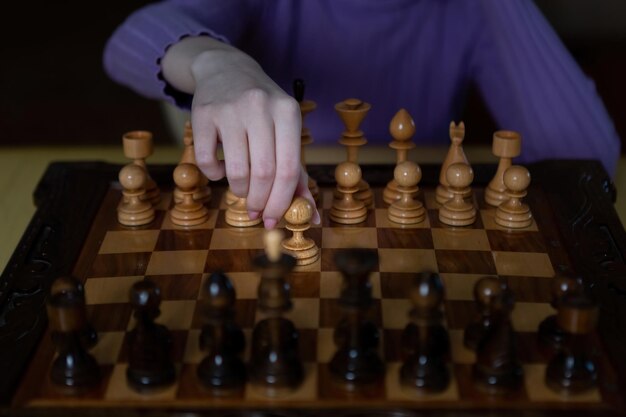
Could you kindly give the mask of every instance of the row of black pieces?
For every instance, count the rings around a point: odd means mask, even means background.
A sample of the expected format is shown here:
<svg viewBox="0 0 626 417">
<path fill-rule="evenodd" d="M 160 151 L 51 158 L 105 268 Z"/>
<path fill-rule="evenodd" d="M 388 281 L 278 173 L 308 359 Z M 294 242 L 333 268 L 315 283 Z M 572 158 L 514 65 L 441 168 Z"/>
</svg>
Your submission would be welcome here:
<svg viewBox="0 0 626 417">
<path fill-rule="evenodd" d="M 578 394 L 595 387 L 597 380 L 597 367 L 589 354 L 590 335 L 594 330 L 597 322 L 598 308 L 585 293 L 580 279 L 567 276 L 559 276 L 552 279 L 552 307 L 558 311 L 542 321 L 538 330 L 538 344 L 551 358 L 546 369 L 545 380 L 547 387 L 562 395 Z M 520 389 L 523 382 L 523 372 L 518 356 L 516 335 L 510 318 L 514 307 L 514 296 L 505 279 L 494 277 L 486 277 L 477 281 L 474 288 L 474 294 L 479 317 L 464 330 L 464 346 L 476 352 L 476 362 L 473 368 L 473 378 L 481 390 L 493 394 L 506 394 Z"/>
</svg>

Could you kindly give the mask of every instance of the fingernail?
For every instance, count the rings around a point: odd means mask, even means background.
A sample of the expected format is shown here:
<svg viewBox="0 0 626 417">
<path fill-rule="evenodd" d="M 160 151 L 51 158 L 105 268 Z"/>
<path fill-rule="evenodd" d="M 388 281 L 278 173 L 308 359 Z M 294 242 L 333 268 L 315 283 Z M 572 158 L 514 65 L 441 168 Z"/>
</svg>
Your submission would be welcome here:
<svg viewBox="0 0 626 417">
<path fill-rule="evenodd" d="M 271 218 L 267 218 L 262 221 L 264 221 L 264 225 L 267 230 L 272 229 L 276 226 L 277 222 L 276 219 Z"/>
<path fill-rule="evenodd" d="M 250 219 L 257 219 L 260 213 L 261 212 L 255 211 L 248 211 L 248 215 Z"/>
</svg>

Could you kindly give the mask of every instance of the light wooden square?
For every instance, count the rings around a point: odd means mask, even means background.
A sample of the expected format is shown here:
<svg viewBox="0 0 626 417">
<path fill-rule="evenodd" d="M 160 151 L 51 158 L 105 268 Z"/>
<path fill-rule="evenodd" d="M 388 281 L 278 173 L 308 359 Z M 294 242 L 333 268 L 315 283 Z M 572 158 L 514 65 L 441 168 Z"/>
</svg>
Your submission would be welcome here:
<svg viewBox="0 0 626 417">
<path fill-rule="evenodd" d="M 140 252 L 149 252 L 153 251 L 156 245 L 160 231 L 158 230 L 126 230 L 124 231 L 107 231 L 99 250 L 99 254 L 129 253 Z"/>
<path fill-rule="evenodd" d="M 449 273 L 441 273 L 440 276 L 443 282 L 445 291 L 445 300 L 474 300 L 473 291 L 476 282 L 486 276 L 483 274 L 471 274 Z"/>
<path fill-rule="evenodd" d="M 450 250 L 476 250 L 489 251 L 491 250 L 489 241 L 485 230 L 481 229 L 451 228 L 436 228 L 431 230 L 434 247 L 435 249 Z"/>
<path fill-rule="evenodd" d="M 435 251 L 428 249 L 379 249 L 379 268 L 380 272 L 402 272 L 413 273 L 421 271 L 429 271 L 438 272 L 438 268 Z"/>
<path fill-rule="evenodd" d="M 317 363 L 327 363 L 331 360 L 337 349 L 333 339 L 334 329 L 332 328 L 319 328 L 317 334 Z"/>
<path fill-rule="evenodd" d="M 196 300 L 177 300 L 171 301 L 162 301 L 160 307 L 160 314 L 155 321 L 166 326 L 170 330 L 186 330 L 190 329 L 196 304 Z M 130 330 L 134 328 L 137 320 L 131 316 L 127 329 Z"/>
<path fill-rule="evenodd" d="M 320 298 L 339 298 L 343 282 L 343 278 L 340 272 L 330 271 L 321 272 L 320 281 Z M 372 296 L 375 298 L 381 298 L 381 290 L 380 273 L 376 272 L 370 273 L 370 280 L 372 287 Z"/>
<path fill-rule="evenodd" d="M 508 252 L 494 251 L 492 253 L 498 275 L 543 277 L 550 278 L 554 277 L 555 273 L 550 260 L 549 256 L 545 253 L 517 252 Z"/>
<path fill-rule="evenodd" d="M 104 304 L 127 303 L 129 298 L 129 292 L 132 285 L 138 281 L 143 280 L 144 276 L 127 276 L 123 277 L 115 277 L 91 278 L 86 281 L 85 288 L 86 304 L 90 305 L 95 304 Z"/>
<path fill-rule="evenodd" d="M 408 314 L 412 306 L 409 300 L 405 299 L 381 299 L 382 320 L 383 328 L 388 329 L 403 329 L 409 322 Z"/>
<path fill-rule="evenodd" d="M 548 316 L 555 313 L 555 311 L 549 303 L 516 302 L 511 317 L 514 329 L 520 332 L 536 332 L 540 323 Z"/>
<path fill-rule="evenodd" d="M 167 275 L 204 273 L 204 271 L 208 250 L 187 250 L 185 251 L 157 251 L 152 253 L 145 275 Z"/>
<path fill-rule="evenodd" d="M 338 227 L 332 227 L 330 228 L 323 228 L 322 233 L 322 246 L 325 248 L 378 248 L 377 233 L 376 228 L 360 227 L 348 227 L 344 228 Z"/>
<path fill-rule="evenodd" d="M 465 347 L 463 343 L 464 331 L 463 329 L 448 329 L 451 347 L 451 354 L 452 362 L 456 364 L 471 364 L 475 363 L 476 359 L 476 355 L 474 351 Z"/>
<path fill-rule="evenodd" d="M 124 338 L 125 332 L 120 331 L 118 332 L 99 332 L 97 344 L 89 350 L 100 365 L 117 363 L 118 358 L 120 353 Z"/>
</svg>

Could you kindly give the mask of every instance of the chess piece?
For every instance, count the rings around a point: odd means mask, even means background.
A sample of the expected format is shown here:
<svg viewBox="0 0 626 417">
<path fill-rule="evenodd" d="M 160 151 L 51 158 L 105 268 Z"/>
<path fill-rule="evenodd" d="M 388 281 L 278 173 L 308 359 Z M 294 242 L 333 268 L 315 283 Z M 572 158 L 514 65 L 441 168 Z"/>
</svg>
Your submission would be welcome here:
<svg viewBox="0 0 626 417">
<path fill-rule="evenodd" d="M 190 121 L 187 120 L 185 123 L 183 136 L 184 148 L 179 164 L 188 163 L 197 166 L 197 161 L 195 155 L 195 151 L 192 128 Z M 198 188 L 198 191 L 193 194 L 193 199 L 202 203 L 205 204 L 211 199 L 211 191 L 208 178 L 200 171 L 200 180 Z M 181 203 L 183 199 L 183 195 L 178 187 L 174 189 L 174 199 L 175 203 Z"/>
<path fill-rule="evenodd" d="M 358 158 L 358 148 L 368 143 L 363 132 L 359 128 L 361 123 L 371 108 L 370 104 L 354 98 L 350 98 L 335 105 L 335 109 L 339 115 L 346 129 L 343 133 L 339 143 L 346 146 L 347 152 L 347 161 L 357 164 Z M 373 207 L 373 194 L 368 183 L 361 178 L 357 185 L 358 189 L 354 196 L 358 200 L 363 202 L 367 208 Z M 336 193 L 334 198 L 340 198 L 340 194 Z"/>
<path fill-rule="evenodd" d="M 220 391 L 238 389 L 242 388 L 246 378 L 246 371 L 245 366 L 240 356 L 244 348 L 244 339 L 243 332 L 234 322 L 234 306 L 236 298 L 235 290 L 227 276 L 221 273 L 214 273 L 209 276 L 204 285 L 207 303 L 204 312 L 206 323 L 203 327 L 200 337 L 200 346 L 202 350 L 207 351 L 207 356 L 202 360 L 197 369 L 198 378 L 206 386 Z"/>
<path fill-rule="evenodd" d="M 298 346 L 299 334 L 292 322 L 281 316 L 291 308 L 290 288 L 285 278 L 286 274 L 295 266 L 295 259 L 290 255 L 281 253 L 282 233 L 276 229 L 265 232 L 265 254 L 255 258 L 255 264 L 261 271 L 261 280 L 258 290 L 258 307 L 261 313 L 265 318 L 259 321 L 253 329 L 250 359 L 250 381 L 257 389 L 262 389 L 265 395 L 272 396 L 279 396 L 284 392 L 296 389 L 302 382 L 304 378 L 304 369 L 300 360 Z"/>
<path fill-rule="evenodd" d="M 131 288 L 129 295 L 131 304 L 133 308 L 137 326 L 130 332 L 128 339 L 128 366 L 126 374 L 127 380 L 130 386 L 137 391 L 143 391 L 168 386 L 174 382 L 176 374 L 174 365 L 171 358 L 172 341 L 169 331 L 162 325 L 154 322 L 160 313 L 159 307 L 161 300 L 160 291 L 153 281 L 145 279 L 135 283 Z"/>
<path fill-rule="evenodd" d="M 412 324 L 407 325 L 403 333 L 403 345 L 409 344 L 408 349 L 411 354 L 401 367 L 400 374 L 400 381 L 404 386 L 417 389 L 426 392 L 440 392 L 446 389 L 450 380 L 450 373 L 446 365 L 445 359 L 450 349 L 450 344 L 447 332 L 442 323 L 443 319 L 442 306 L 444 291 L 440 277 L 434 273 L 422 273 L 417 276 L 410 294 L 410 298 L 414 308 L 409 313 Z"/>
<path fill-rule="evenodd" d="M 451 121 L 449 129 L 449 133 L 451 141 L 451 145 L 442 165 L 439 178 L 439 184 L 436 190 L 436 200 L 439 204 L 443 204 L 447 201 L 453 198 L 453 194 L 448 190 L 449 184 L 447 177 L 448 168 L 453 164 L 458 163 L 469 165 L 469 163 L 463 149 L 462 145 L 465 134 L 465 127 L 462 121 L 458 125 Z M 471 195 L 471 188 L 464 191 L 462 197 L 467 200 Z"/>
<path fill-rule="evenodd" d="M 513 296 L 505 280 L 500 280 L 500 297 L 493 297 L 494 301 L 490 325 L 480 341 L 476 350 L 476 360 L 472 370 L 472 377 L 478 389 L 489 394 L 506 394 L 518 390 L 523 382 L 523 371 L 517 355 L 517 345 L 516 336 L 511 321 L 511 314 L 514 304 Z"/>
<path fill-rule="evenodd" d="M 262 216 L 255 219 L 251 219 L 248 214 L 247 203 L 247 198 L 242 198 L 236 197 L 236 201 L 228 206 L 225 213 L 225 220 L 228 225 L 235 227 L 250 227 L 258 225 L 262 222 Z"/>
<path fill-rule="evenodd" d="M 439 210 L 439 219 L 441 223 L 451 226 L 465 226 L 473 224 L 476 219 L 477 212 L 473 204 L 465 200 L 464 196 L 468 195 L 468 191 L 473 180 L 473 170 L 469 165 L 462 163 L 451 164 L 446 173 L 446 179 L 449 184 L 448 189 L 453 197 L 444 203 Z"/>
<path fill-rule="evenodd" d="M 506 187 L 505 195 L 509 198 L 496 208 L 495 221 L 499 226 L 514 229 L 529 227 L 532 223 L 532 215 L 530 209 L 527 204 L 521 202 L 521 199 L 527 195 L 527 189 L 530 183 L 530 175 L 527 169 L 521 166 L 514 165 L 510 167 L 505 171 L 503 179 Z"/>
<path fill-rule="evenodd" d="M 305 146 L 312 144 L 313 141 L 310 130 L 304 125 L 305 116 L 309 113 L 315 110 L 317 106 L 315 102 L 310 100 L 304 100 L 305 84 L 302 79 L 295 79 L 293 85 L 294 97 L 299 104 L 302 122 L 301 133 L 301 163 L 306 172 Z M 308 187 L 316 203 L 319 203 L 319 188 L 316 181 L 309 175 L 308 182 Z"/>
<path fill-rule="evenodd" d="M 90 355 L 84 343 L 84 333 L 88 326 L 86 317 L 84 293 L 73 283 L 62 277 L 63 282 L 56 282 L 54 291 L 47 300 L 47 312 L 51 330 L 51 335 L 57 351 L 57 355 L 52 364 L 50 375 L 51 381 L 60 388 L 72 392 L 85 390 L 97 386 L 101 379 L 101 371 L 94 357 Z"/>
<path fill-rule="evenodd" d="M 346 388 L 351 389 L 356 385 L 373 383 L 381 379 L 384 375 L 385 367 L 377 351 L 379 336 L 377 327 L 365 317 L 373 302 L 371 291 L 372 287 L 368 277 L 378 262 L 378 256 L 376 250 L 360 249 L 351 249 L 338 252 L 335 258 L 335 262 L 343 277 L 344 282 L 340 296 L 339 303 L 344 313 L 344 317 L 335 331 L 334 338 L 335 342 L 338 347 L 328 366 L 331 373 L 336 379 L 343 382 Z"/>
<path fill-rule="evenodd" d="M 334 199 L 332 207 L 330 211 L 330 217 L 334 222 L 344 224 L 356 224 L 365 221 L 367 217 L 367 209 L 364 202 L 354 198 L 354 194 L 358 191 L 358 185 L 361 178 L 361 172 L 360 168 L 356 163 L 350 162 L 343 162 L 336 167 L 335 172 L 335 177 L 337 184 L 337 189 L 341 195 L 341 199 Z"/>
<path fill-rule="evenodd" d="M 509 299 L 507 294 L 508 286 L 505 281 L 495 277 L 486 277 L 477 281 L 474 287 L 473 293 L 479 316 L 478 319 L 469 324 L 464 331 L 464 338 L 463 343 L 467 348 L 475 351 L 478 347 L 482 340 L 493 324 L 495 315 L 501 310 L 509 307 L 508 303 Z"/>
<path fill-rule="evenodd" d="M 173 174 L 173 178 L 180 195 L 182 196 L 181 202 L 176 204 L 170 211 L 171 222 L 176 225 L 186 227 L 197 226 L 207 221 L 209 217 L 208 209 L 200 202 L 194 199 L 194 195 L 198 192 L 198 187 L 200 183 L 201 175 L 200 171 L 195 165 L 187 163 L 182 163 L 176 167 Z"/>
<path fill-rule="evenodd" d="M 389 145 L 390 148 L 395 149 L 397 153 L 396 166 L 407 160 L 408 150 L 415 148 L 415 144 L 410 141 L 415 132 L 415 125 L 413 120 L 409 113 L 404 109 L 400 109 L 391 120 L 389 128 L 393 140 Z M 391 204 L 402 197 L 397 188 L 398 185 L 394 177 L 387 185 L 383 193 L 383 199 L 387 204 Z"/>
<path fill-rule="evenodd" d="M 506 187 L 504 183 L 504 173 L 512 164 L 512 159 L 520 155 L 521 149 L 521 137 L 519 133 L 512 131 L 497 131 L 493 134 L 492 153 L 500 158 L 496 173 L 485 190 L 485 203 L 496 207 L 508 199 L 506 193 Z"/>
<path fill-rule="evenodd" d="M 118 176 L 120 184 L 123 188 L 123 198 L 117 209 L 119 223 L 126 226 L 141 226 L 149 224 L 155 219 L 155 211 L 149 199 L 145 198 L 145 185 L 147 177 L 145 169 L 136 164 L 128 164 L 121 169 Z"/>
<path fill-rule="evenodd" d="M 133 163 L 141 167 L 145 170 L 147 177 L 145 188 L 147 193 L 141 198 L 147 200 L 153 205 L 159 204 L 160 198 L 160 191 L 155 182 L 150 176 L 148 172 L 145 160 L 153 153 L 153 136 L 151 132 L 147 131 L 132 131 L 124 134 L 122 138 L 123 142 L 123 148 L 125 157 L 133 160 Z"/>
<path fill-rule="evenodd" d="M 77 304 L 78 308 L 83 308 L 79 315 L 86 317 L 85 304 L 85 293 L 83 284 L 74 277 L 64 276 L 56 279 L 51 285 L 50 292 L 51 297 L 53 297 L 57 294 L 65 292 L 70 292 L 74 294 L 78 297 L 82 297 L 82 301 Z M 95 329 L 89 322 L 85 320 L 83 325 L 85 326 L 81 331 L 81 336 L 80 334 L 81 341 L 85 347 L 90 348 L 96 345 L 98 339 L 98 335 Z"/>
<path fill-rule="evenodd" d="M 408 225 L 421 223 L 424 220 L 426 212 L 421 201 L 414 199 L 413 196 L 416 195 L 419 189 L 417 185 L 421 179 L 421 170 L 418 165 L 410 161 L 404 161 L 397 165 L 394 171 L 395 190 L 400 194 L 401 198 L 393 201 L 388 210 L 388 217 L 391 222 Z"/>
<path fill-rule="evenodd" d="M 313 240 L 304 236 L 304 232 L 309 229 L 313 211 L 311 203 L 303 197 L 296 197 L 284 215 L 287 223 L 286 228 L 294 233 L 292 237 L 282 241 L 282 246 L 286 252 L 296 259 L 296 265 L 302 266 L 313 263 L 319 259 L 319 249 Z"/>
<path fill-rule="evenodd" d="M 559 352 L 551 359 L 547 366 L 545 379 L 548 387 L 554 391 L 563 395 L 577 394 L 586 391 L 595 387 L 597 382 L 597 367 L 589 355 L 589 336 L 594 330 L 597 324 L 599 311 L 598 306 L 582 294 L 572 294 L 566 293 L 558 308 L 557 317 L 557 324 L 565 333 Z"/>
<path fill-rule="evenodd" d="M 567 296 L 581 295 L 583 290 L 581 282 L 576 278 L 565 276 L 557 276 L 552 279 L 551 286 L 551 306 L 556 310 L 558 310 L 564 298 Z M 538 331 L 539 340 L 542 345 L 550 349 L 559 349 L 566 335 L 565 331 L 557 325 L 557 315 L 554 314 L 549 316 L 540 323 Z"/>
</svg>

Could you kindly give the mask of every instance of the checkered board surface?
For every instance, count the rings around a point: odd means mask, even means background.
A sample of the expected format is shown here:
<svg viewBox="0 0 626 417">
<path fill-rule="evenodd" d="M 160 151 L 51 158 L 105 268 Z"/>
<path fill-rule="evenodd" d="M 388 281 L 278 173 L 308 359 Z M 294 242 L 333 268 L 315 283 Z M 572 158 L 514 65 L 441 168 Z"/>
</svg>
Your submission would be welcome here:
<svg viewBox="0 0 626 417">
<path fill-rule="evenodd" d="M 355 406 L 376 407 L 443 408 L 603 408 L 603 395 L 598 389 L 579 396 L 563 397 L 548 390 L 543 380 L 548 357 L 538 346 L 536 330 L 541 321 L 554 312 L 549 304 L 551 278 L 571 267 L 554 225 L 550 209 L 543 206 L 542 191 L 531 187 L 528 199 L 536 219 L 532 226 L 522 231 L 507 231 L 494 224 L 495 209 L 483 205 L 483 189 L 474 189 L 473 196 L 480 210 L 476 224 L 458 229 L 442 225 L 438 220 L 434 189 L 428 187 L 420 192 L 429 214 L 421 225 L 402 227 L 388 222 L 381 189 L 375 189 L 375 207 L 362 225 L 346 226 L 331 223 L 328 215 L 332 202 L 332 188 L 323 188 L 319 206 L 323 221 L 321 226 L 313 226 L 307 233 L 321 247 L 321 259 L 310 266 L 297 268 L 290 276 L 294 308 L 288 315 L 300 331 L 300 353 L 306 369 L 306 380 L 296 391 L 271 399 L 250 386 L 230 397 L 215 398 L 199 384 L 195 371 L 203 356 L 198 346 L 203 306 L 202 282 L 212 271 L 223 270 L 230 277 L 237 291 L 236 320 L 243 327 L 248 347 L 252 328 L 259 315 L 256 310 L 256 292 L 260 277 L 252 266 L 252 259 L 262 252 L 262 227 L 232 228 L 224 222 L 223 189 L 213 189 L 209 222 L 186 230 L 171 224 L 167 211 L 172 203 L 172 191 L 163 191 L 155 222 L 148 226 L 134 229 L 117 224 L 115 208 L 122 195 L 115 184 L 106 196 L 81 255 L 78 277 L 84 279 L 89 319 L 99 334 L 99 342 L 91 351 L 102 366 L 105 376 L 99 389 L 77 396 L 65 395 L 50 384 L 47 373 L 55 351 L 46 333 L 15 398 L 16 406 L 155 407 L 286 407 L 313 408 Z M 342 279 L 332 259 L 338 248 L 377 247 L 380 261 L 371 277 L 376 302 L 368 314 L 382 329 L 380 352 L 387 366 L 386 377 L 381 382 L 350 393 L 333 381 L 326 367 L 335 350 L 331 334 L 342 314 L 337 302 Z M 506 277 L 517 298 L 512 321 L 518 334 L 520 358 L 523 364 L 525 385 L 518 393 L 503 397 L 489 397 L 476 390 L 470 377 L 475 354 L 462 346 L 463 328 L 477 316 L 472 294 L 474 283 L 486 274 Z M 451 337 L 451 384 L 445 392 L 435 395 L 420 395 L 399 385 L 398 373 L 403 359 L 399 341 L 411 306 L 406 298 L 413 273 L 424 270 L 439 271 L 445 286 L 445 323 Z M 173 334 L 178 375 L 176 384 L 164 390 L 142 395 L 129 388 L 125 379 L 127 335 L 134 321 L 127 299 L 131 284 L 148 276 L 160 286 L 163 300 L 159 319 Z"/>
</svg>

